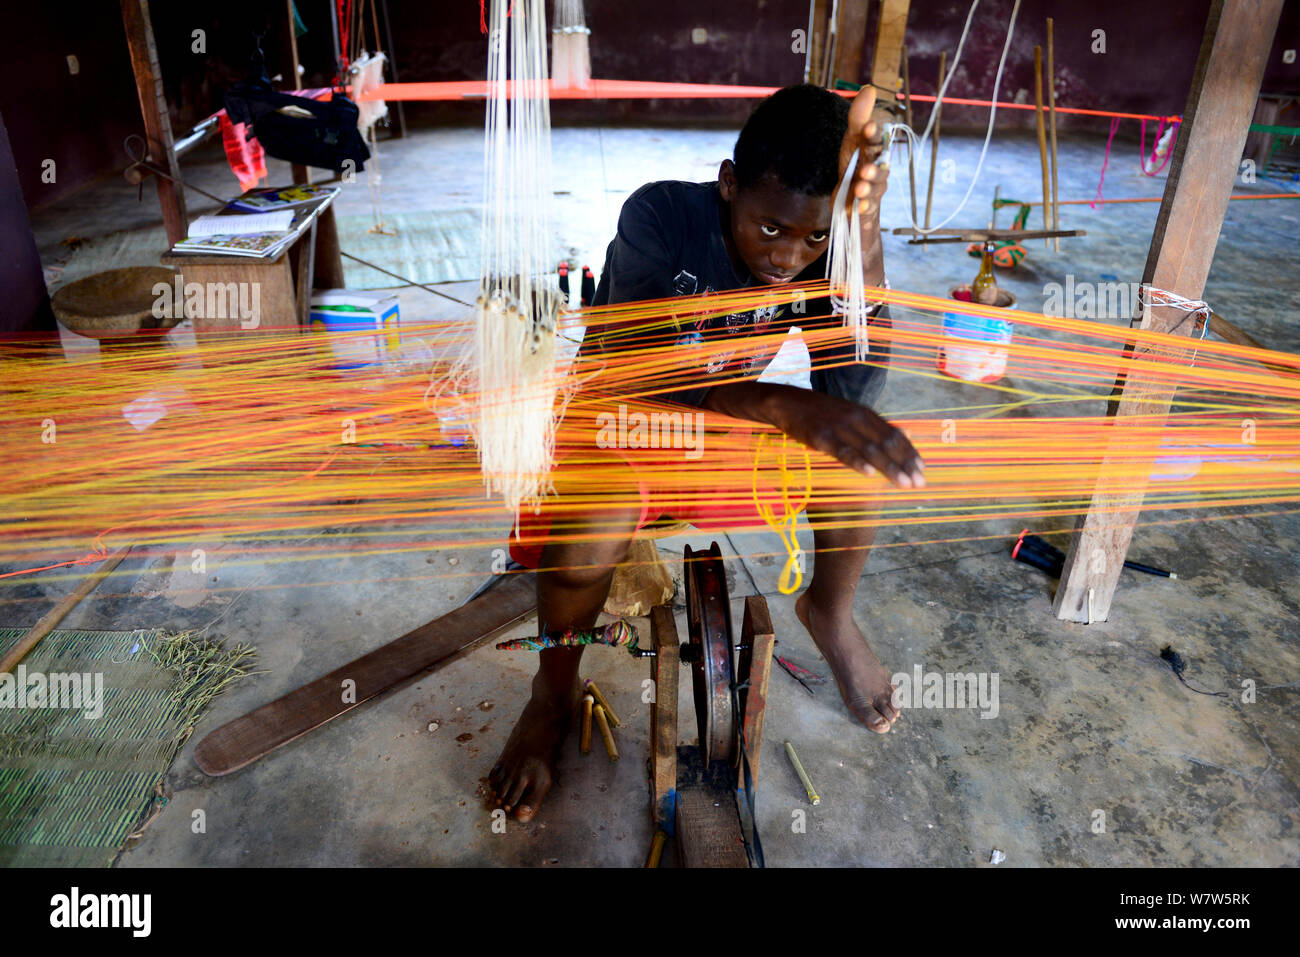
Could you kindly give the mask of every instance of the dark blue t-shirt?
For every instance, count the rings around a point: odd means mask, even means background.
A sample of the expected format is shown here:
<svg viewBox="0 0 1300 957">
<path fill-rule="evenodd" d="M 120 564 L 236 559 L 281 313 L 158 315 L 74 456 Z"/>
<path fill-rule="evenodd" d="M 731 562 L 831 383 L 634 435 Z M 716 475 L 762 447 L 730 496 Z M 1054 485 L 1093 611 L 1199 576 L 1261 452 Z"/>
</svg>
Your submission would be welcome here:
<svg viewBox="0 0 1300 957">
<path fill-rule="evenodd" d="M 631 195 L 622 208 L 616 237 L 608 246 L 605 264 L 592 305 L 602 305 L 730 291 L 763 284 L 746 272 L 738 275 L 727 252 L 720 219 L 725 213 L 717 182 L 699 183 L 664 181 L 648 184 Z M 805 303 L 802 315 L 789 304 L 761 306 L 747 312 L 719 315 L 673 313 L 675 342 L 685 347 L 719 336 L 735 337 L 737 348 L 700 367 L 697 378 L 703 383 L 664 395 L 665 399 L 693 406 L 701 405 L 710 388 L 706 380 L 713 375 L 757 375 L 770 362 L 778 348 L 761 349 L 747 337 L 841 320 L 830 316 L 830 305 L 825 298 Z M 868 406 L 875 402 L 884 387 L 888 348 L 869 335 L 871 350 L 865 363 L 855 363 L 853 343 L 812 351 L 811 383 L 814 390 Z M 792 284 L 826 278 L 825 253 L 794 279 Z M 882 306 L 870 325 L 888 324 L 887 309 Z M 601 345 L 612 345 L 618 336 L 612 332 L 599 335 Z M 820 369 L 819 364 L 848 362 Z M 690 358 L 683 354 L 685 372 Z"/>
</svg>

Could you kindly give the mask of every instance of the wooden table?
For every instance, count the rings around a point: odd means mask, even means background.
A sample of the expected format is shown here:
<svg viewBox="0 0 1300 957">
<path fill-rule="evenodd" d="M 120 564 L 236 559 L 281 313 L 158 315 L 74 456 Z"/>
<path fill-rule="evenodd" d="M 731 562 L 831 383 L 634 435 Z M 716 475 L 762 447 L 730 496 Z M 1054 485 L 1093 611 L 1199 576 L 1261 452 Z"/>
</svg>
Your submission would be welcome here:
<svg viewBox="0 0 1300 957">
<path fill-rule="evenodd" d="M 265 259 L 251 257 L 175 252 L 170 250 L 161 256 L 161 264 L 178 268 L 185 284 L 198 283 L 205 289 L 204 301 L 198 309 L 185 314 L 192 319 L 197 341 L 239 333 L 307 328 L 312 289 L 344 287 L 344 277 L 333 204 L 335 194 L 295 208 L 306 212 L 306 218 L 298 224 L 299 237 L 274 257 Z M 252 284 L 257 290 L 258 311 L 255 317 L 242 317 L 237 307 L 244 287 L 239 284 Z M 251 302 L 251 292 L 247 292 L 245 301 Z"/>
</svg>

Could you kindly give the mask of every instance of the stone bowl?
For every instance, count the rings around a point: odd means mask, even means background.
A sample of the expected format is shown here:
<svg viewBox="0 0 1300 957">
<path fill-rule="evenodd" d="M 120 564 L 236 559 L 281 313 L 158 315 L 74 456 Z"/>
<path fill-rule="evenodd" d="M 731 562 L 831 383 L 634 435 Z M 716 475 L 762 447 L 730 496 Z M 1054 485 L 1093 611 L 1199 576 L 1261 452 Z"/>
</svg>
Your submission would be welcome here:
<svg viewBox="0 0 1300 957">
<path fill-rule="evenodd" d="M 177 274 L 175 270 L 160 266 L 138 266 L 109 270 L 81 278 L 57 290 L 51 298 L 51 307 L 56 317 L 63 326 L 74 333 L 99 340 L 129 337 L 142 331 L 170 329 L 180 321 L 182 308 L 171 309 L 172 316 L 154 317 L 153 310 L 157 297 L 153 291 L 158 282 L 173 286 Z"/>
</svg>

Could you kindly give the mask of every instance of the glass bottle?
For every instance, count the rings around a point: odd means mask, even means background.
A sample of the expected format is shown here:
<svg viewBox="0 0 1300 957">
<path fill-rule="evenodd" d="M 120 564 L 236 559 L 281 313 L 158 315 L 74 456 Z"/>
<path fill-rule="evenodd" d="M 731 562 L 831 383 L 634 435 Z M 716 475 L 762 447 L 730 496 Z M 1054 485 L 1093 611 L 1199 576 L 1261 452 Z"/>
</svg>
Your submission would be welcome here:
<svg viewBox="0 0 1300 957">
<path fill-rule="evenodd" d="M 994 243 L 986 240 L 983 247 L 983 254 L 980 268 L 978 273 L 971 285 L 971 297 L 973 302 L 988 305 L 996 305 L 998 298 L 998 289 L 993 266 L 993 255 Z"/>
</svg>

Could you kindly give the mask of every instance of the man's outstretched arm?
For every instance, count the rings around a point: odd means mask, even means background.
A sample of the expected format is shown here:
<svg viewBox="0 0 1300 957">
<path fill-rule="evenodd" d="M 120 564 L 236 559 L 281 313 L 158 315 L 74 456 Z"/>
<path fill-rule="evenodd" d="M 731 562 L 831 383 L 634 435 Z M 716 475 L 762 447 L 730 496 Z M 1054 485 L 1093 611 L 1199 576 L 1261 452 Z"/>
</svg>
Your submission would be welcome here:
<svg viewBox="0 0 1300 957">
<path fill-rule="evenodd" d="M 772 426 L 805 445 L 836 459 L 849 468 L 868 474 L 874 469 L 902 488 L 924 487 L 924 466 L 921 458 L 904 433 L 870 409 L 846 400 L 784 384 L 757 382 L 740 382 L 716 386 L 709 390 L 702 403 L 703 408 L 736 418 L 747 419 Z"/>
</svg>

